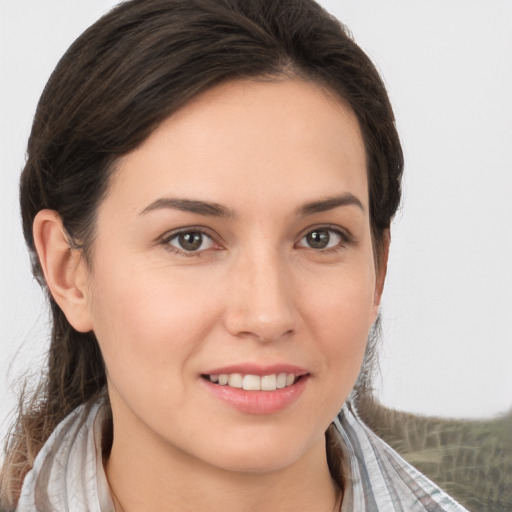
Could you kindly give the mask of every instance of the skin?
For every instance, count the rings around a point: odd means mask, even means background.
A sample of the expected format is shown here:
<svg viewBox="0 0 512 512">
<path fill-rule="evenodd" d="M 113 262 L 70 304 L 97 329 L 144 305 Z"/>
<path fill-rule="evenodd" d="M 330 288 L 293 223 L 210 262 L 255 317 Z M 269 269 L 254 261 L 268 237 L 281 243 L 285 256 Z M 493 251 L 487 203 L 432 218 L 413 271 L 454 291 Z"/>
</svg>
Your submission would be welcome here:
<svg viewBox="0 0 512 512">
<path fill-rule="evenodd" d="M 114 442 L 106 470 L 118 509 L 177 511 L 332 511 L 338 494 L 327 468 L 324 433 L 354 386 L 363 358 L 368 331 L 376 317 L 383 285 L 385 264 L 376 272 L 370 230 L 365 152 L 358 124 L 350 109 L 323 88 L 294 79 L 273 82 L 241 81 L 224 84 L 202 94 L 168 119 L 137 149 L 121 159 L 105 199 L 99 207 L 91 269 L 67 246 L 58 214 L 48 210 L 38 213 L 34 227 L 36 244 L 50 289 L 72 325 L 80 331 L 94 330 L 105 361 L 114 422 Z M 302 394 L 291 404 L 272 414 L 251 414 L 237 410 L 210 393 L 201 375 L 214 368 L 247 362 L 262 365 L 285 363 L 305 368 L 309 375 Z M 230 215 L 216 216 L 166 206 L 159 200 L 173 198 L 221 204 Z M 199 250 L 185 252 L 176 233 L 181 230 L 205 233 Z M 305 205 L 334 197 L 351 198 L 348 204 L 324 206 L 325 211 L 303 211 Z M 312 247 L 307 235 L 316 229 L 330 237 L 328 249 Z"/>
</svg>

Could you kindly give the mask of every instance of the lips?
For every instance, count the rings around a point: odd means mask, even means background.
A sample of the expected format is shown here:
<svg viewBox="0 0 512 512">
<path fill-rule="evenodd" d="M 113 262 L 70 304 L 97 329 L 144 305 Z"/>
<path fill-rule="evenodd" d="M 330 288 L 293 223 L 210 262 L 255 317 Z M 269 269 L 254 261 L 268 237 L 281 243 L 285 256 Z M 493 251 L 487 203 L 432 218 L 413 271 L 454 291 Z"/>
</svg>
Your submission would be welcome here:
<svg viewBox="0 0 512 512">
<path fill-rule="evenodd" d="M 306 370 L 295 366 L 287 365 L 276 365 L 263 367 L 252 365 L 239 365 L 227 367 L 218 368 L 201 375 L 202 379 L 210 393 L 223 402 L 242 412 L 252 414 L 270 414 L 278 412 L 295 402 L 302 394 L 310 375 Z"/>
<path fill-rule="evenodd" d="M 292 373 L 286 373 L 273 374 L 260 376 L 259 375 L 249 374 L 244 375 L 240 373 L 203 375 L 203 377 L 219 385 L 242 389 L 249 391 L 275 391 L 293 385 L 298 377 Z"/>
</svg>

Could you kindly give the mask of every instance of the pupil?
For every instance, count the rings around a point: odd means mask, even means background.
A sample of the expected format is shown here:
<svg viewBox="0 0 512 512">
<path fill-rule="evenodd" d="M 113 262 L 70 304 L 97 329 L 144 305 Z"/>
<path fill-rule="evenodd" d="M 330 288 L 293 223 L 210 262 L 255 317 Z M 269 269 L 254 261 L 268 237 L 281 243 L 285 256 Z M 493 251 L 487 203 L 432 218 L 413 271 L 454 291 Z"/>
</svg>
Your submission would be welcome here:
<svg viewBox="0 0 512 512">
<path fill-rule="evenodd" d="M 182 248 L 188 251 L 193 251 L 199 249 L 202 243 L 202 234 L 198 232 L 190 232 L 184 233 L 179 235 L 179 242 Z"/>
<path fill-rule="evenodd" d="M 329 232 L 326 230 L 317 230 L 319 231 L 314 231 L 308 234 L 306 238 L 309 246 L 313 248 L 320 249 L 326 248 L 329 242 L 330 238 Z"/>
</svg>

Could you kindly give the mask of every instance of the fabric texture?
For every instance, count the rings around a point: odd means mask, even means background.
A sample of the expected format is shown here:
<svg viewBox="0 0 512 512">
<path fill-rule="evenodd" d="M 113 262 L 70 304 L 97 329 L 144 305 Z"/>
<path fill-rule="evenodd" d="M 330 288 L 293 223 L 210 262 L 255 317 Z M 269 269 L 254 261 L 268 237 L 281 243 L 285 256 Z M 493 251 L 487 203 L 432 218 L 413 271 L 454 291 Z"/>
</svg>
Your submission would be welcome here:
<svg viewBox="0 0 512 512">
<path fill-rule="evenodd" d="M 102 462 L 102 437 L 103 425 L 108 415 L 108 408 L 102 400 L 78 408 L 62 421 L 45 444 L 35 460 L 34 466 L 25 479 L 16 512 L 115 512 Z M 467 510 L 457 503 L 438 487 L 404 460 L 380 438 L 366 426 L 351 403 L 346 403 L 334 423 L 342 441 L 347 460 L 344 470 L 345 489 L 340 512 L 463 512 Z"/>
<path fill-rule="evenodd" d="M 108 411 L 103 402 L 83 405 L 77 408 L 59 424 L 37 456 L 32 469 L 25 478 L 16 512 L 115 512 L 103 466 L 101 442 L 103 423 Z"/>
</svg>

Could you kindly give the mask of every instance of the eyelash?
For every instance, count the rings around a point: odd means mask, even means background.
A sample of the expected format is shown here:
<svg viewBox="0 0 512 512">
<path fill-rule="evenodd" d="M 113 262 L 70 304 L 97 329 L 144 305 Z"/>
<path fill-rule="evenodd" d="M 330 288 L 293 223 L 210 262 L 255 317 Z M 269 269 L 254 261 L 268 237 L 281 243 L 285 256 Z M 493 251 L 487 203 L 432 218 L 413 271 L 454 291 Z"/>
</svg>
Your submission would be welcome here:
<svg viewBox="0 0 512 512">
<path fill-rule="evenodd" d="M 330 253 L 338 251 L 344 248 L 349 245 L 353 245 L 355 241 L 353 237 L 350 233 L 345 230 L 341 229 L 337 226 L 323 225 L 325 226 L 317 226 L 308 228 L 306 232 L 300 237 L 299 243 L 303 241 L 308 235 L 311 235 L 316 232 L 322 232 L 324 231 L 330 233 L 330 237 L 334 234 L 340 239 L 338 243 L 335 246 L 331 247 L 316 249 L 306 246 L 300 246 L 306 249 L 311 249 L 319 253 Z"/>
<path fill-rule="evenodd" d="M 354 239 L 350 233 L 337 227 L 329 226 L 317 226 L 307 230 L 300 238 L 296 245 L 301 248 L 312 250 L 319 253 L 329 253 L 338 251 L 349 245 L 354 244 Z M 172 253 L 187 257 L 197 257 L 207 250 L 215 247 L 208 247 L 204 249 L 196 250 L 188 250 L 171 245 L 172 241 L 178 239 L 180 236 L 190 234 L 197 234 L 202 237 L 201 246 L 207 238 L 212 245 L 217 245 L 217 250 L 221 249 L 220 245 L 216 243 L 213 236 L 207 233 L 203 227 L 191 227 L 173 232 L 162 237 L 161 242 L 165 249 Z M 313 247 L 302 245 L 298 245 L 308 236 L 316 232 L 326 232 L 330 233 L 328 241 L 329 244 L 332 234 L 335 234 L 340 240 L 335 246 L 331 247 L 314 249 Z"/>
<path fill-rule="evenodd" d="M 165 249 L 174 254 L 187 257 L 198 257 L 205 251 L 214 247 L 209 247 L 205 249 L 187 251 L 186 249 L 173 246 L 171 242 L 183 235 L 192 234 L 197 234 L 202 237 L 201 246 L 207 238 L 213 246 L 217 245 L 220 250 L 219 244 L 217 244 L 212 236 L 206 232 L 204 228 L 200 227 L 188 227 L 190 228 L 183 229 L 167 234 L 160 240 Z"/>
</svg>

